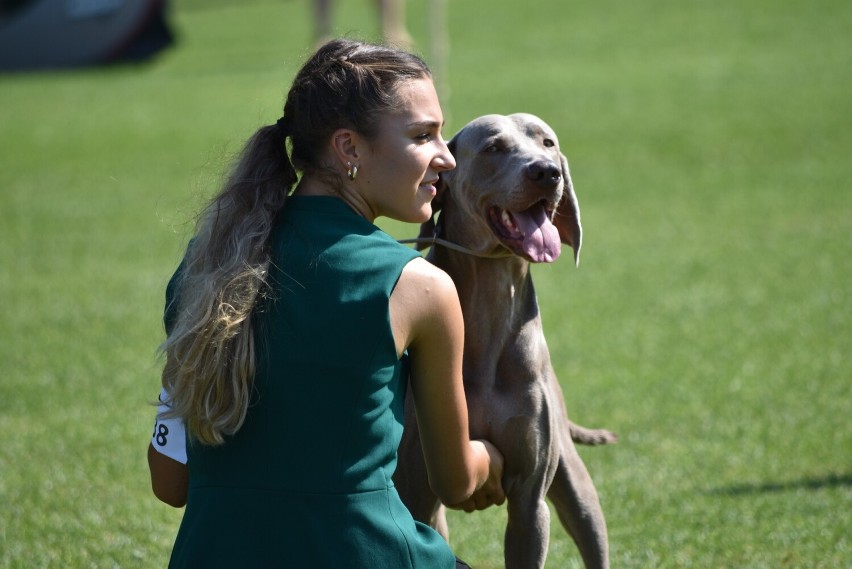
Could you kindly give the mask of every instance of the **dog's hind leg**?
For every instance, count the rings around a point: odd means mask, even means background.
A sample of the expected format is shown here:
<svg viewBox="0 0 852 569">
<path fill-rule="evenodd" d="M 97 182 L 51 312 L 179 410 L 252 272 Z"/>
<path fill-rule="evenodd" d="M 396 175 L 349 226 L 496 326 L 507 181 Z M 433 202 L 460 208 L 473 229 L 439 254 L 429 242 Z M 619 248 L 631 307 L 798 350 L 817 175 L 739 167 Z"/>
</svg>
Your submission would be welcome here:
<svg viewBox="0 0 852 569">
<path fill-rule="evenodd" d="M 438 505 L 432 516 L 430 524 L 433 528 L 449 542 L 449 530 L 446 515 L 446 507 L 438 501 Z"/>
<path fill-rule="evenodd" d="M 445 509 L 429 486 L 428 477 L 424 464 L 420 467 L 409 463 L 405 469 L 399 469 L 394 477 L 394 483 L 402 501 L 411 513 L 414 519 L 434 528 L 448 541 L 449 533 Z M 400 458 L 404 460 L 417 460 L 418 456 L 422 456 L 418 445 L 415 452 L 409 452 L 401 453 Z"/>
<path fill-rule="evenodd" d="M 394 484 L 401 499 L 416 520 L 432 526 L 448 541 L 448 531 L 445 510 L 429 484 L 428 473 L 419 438 L 419 432 L 414 413 L 413 402 L 409 396 L 406 401 L 406 424 L 398 451 L 398 462 L 399 466 L 394 476 Z"/>
<path fill-rule="evenodd" d="M 609 565 L 608 538 L 606 523 L 596 490 L 589 474 L 576 449 L 570 441 L 563 441 L 558 467 L 547 496 L 554 505 L 561 523 L 577 545 L 587 569 L 607 569 Z"/>
</svg>

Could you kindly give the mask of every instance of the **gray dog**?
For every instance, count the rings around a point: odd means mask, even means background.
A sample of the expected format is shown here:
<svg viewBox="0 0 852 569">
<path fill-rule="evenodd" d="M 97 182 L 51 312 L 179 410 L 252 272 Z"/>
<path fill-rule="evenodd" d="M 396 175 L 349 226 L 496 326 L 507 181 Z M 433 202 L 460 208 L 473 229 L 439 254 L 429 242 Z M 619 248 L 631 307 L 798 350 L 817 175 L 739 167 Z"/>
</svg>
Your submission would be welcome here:
<svg viewBox="0 0 852 569">
<path fill-rule="evenodd" d="M 573 443 L 602 444 L 617 440 L 610 431 L 586 429 L 569 422 L 562 393 L 550 361 L 530 272 L 530 263 L 552 262 L 560 255 L 562 242 L 571 246 L 578 263 L 581 243 L 580 213 L 565 157 L 560 152 L 557 137 L 547 124 L 531 114 L 487 115 L 468 123 L 449 143 L 458 168 L 443 174 L 433 209 L 441 212 L 437 223 L 424 224 L 420 235 L 428 234 L 432 247 L 428 259 L 451 275 L 459 292 L 465 323 L 464 382 L 468 404 L 471 437 L 491 440 L 505 455 L 504 487 L 507 495 L 508 521 L 505 534 L 504 552 L 506 569 L 543 568 L 549 543 L 550 516 L 545 497 L 553 503 L 562 524 L 574 540 L 587 568 L 608 568 L 607 528 L 595 487 Z M 429 487 L 413 406 L 409 400 L 396 482 L 399 492 L 415 518 L 431 525 L 448 537 L 445 510 Z"/>
</svg>

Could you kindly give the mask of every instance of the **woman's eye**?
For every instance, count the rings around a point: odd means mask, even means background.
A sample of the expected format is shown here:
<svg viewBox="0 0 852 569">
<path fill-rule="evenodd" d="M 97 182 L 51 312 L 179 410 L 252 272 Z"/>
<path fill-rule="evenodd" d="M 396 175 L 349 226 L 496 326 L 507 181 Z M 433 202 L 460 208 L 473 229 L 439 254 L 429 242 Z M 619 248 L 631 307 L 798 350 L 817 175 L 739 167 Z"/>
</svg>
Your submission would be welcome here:
<svg viewBox="0 0 852 569">
<path fill-rule="evenodd" d="M 424 141 L 428 142 L 428 141 L 432 140 L 433 135 L 430 133 L 420 133 L 416 138 L 417 140 Z"/>
</svg>

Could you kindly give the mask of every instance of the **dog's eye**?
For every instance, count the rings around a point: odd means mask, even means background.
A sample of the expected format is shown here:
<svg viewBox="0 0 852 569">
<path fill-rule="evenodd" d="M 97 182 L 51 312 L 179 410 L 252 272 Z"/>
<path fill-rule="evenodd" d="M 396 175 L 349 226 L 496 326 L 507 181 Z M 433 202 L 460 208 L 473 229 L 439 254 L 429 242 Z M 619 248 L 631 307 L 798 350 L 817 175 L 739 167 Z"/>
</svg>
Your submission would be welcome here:
<svg viewBox="0 0 852 569">
<path fill-rule="evenodd" d="M 555 142 L 551 139 L 546 138 L 546 139 L 543 140 L 543 145 L 546 147 L 553 147 L 555 146 Z"/>
<path fill-rule="evenodd" d="M 491 144 L 485 148 L 485 152 L 488 153 L 496 153 L 500 151 L 500 147 L 496 144 Z"/>
</svg>

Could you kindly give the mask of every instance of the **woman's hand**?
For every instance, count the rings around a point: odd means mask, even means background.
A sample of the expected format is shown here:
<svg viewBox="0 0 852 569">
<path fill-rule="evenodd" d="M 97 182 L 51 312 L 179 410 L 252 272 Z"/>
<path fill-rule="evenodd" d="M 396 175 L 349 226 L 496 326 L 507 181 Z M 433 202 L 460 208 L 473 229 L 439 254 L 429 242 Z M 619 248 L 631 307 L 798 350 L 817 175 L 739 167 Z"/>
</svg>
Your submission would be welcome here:
<svg viewBox="0 0 852 569">
<path fill-rule="evenodd" d="M 506 497 L 502 484 L 502 478 L 504 466 L 504 458 L 498 449 L 491 443 L 485 440 L 473 440 L 470 445 L 481 448 L 480 452 L 486 453 L 488 457 L 489 470 L 487 478 L 483 484 L 472 494 L 470 498 L 458 504 L 447 506 L 453 509 L 459 509 L 469 513 L 478 510 L 482 510 L 494 505 L 500 505 L 504 503 Z"/>
</svg>

